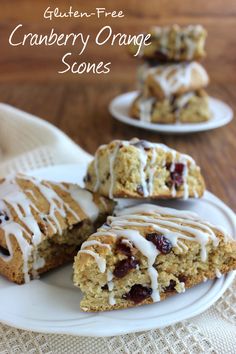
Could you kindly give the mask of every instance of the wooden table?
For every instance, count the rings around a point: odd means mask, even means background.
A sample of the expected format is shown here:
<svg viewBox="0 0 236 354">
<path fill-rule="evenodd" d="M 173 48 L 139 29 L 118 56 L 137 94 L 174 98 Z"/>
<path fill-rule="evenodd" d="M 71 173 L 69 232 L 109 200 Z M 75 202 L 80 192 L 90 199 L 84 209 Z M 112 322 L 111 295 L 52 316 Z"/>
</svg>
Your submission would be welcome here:
<svg viewBox="0 0 236 354">
<path fill-rule="evenodd" d="M 94 79 L 94 82 L 46 83 L 35 83 L 17 84 L 7 83 L 0 85 L 0 101 L 14 105 L 19 108 L 43 118 L 55 125 L 66 133 L 83 148 L 93 154 L 98 146 L 115 138 L 128 139 L 135 137 L 163 143 L 193 156 L 201 167 L 206 180 L 207 188 L 219 197 L 235 210 L 236 206 L 236 120 L 227 126 L 222 128 L 207 132 L 178 136 L 160 134 L 125 125 L 113 119 L 108 112 L 107 108 L 110 101 L 116 95 L 133 89 L 134 85 L 130 81 L 117 83 Z M 216 84 L 210 86 L 209 93 L 227 102 L 236 110 L 236 83 L 226 83 L 222 85 Z"/>
</svg>

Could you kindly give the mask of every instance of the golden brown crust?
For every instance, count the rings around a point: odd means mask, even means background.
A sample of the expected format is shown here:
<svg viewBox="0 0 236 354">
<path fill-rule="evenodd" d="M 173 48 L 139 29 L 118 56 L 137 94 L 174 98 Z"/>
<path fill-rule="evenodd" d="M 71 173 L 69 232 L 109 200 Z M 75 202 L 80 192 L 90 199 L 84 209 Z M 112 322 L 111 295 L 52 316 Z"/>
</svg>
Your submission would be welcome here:
<svg viewBox="0 0 236 354">
<path fill-rule="evenodd" d="M 183 64 L 158 66 L 154 68 L 147 70 L 146 79 L 144 83 L 144 95 L 147 97 L 154 97 L 160 100 L 164 100 L 165 98 L 174 95 L 179 96 L 185 93 L 195 91 L 202 89 L 208 85 L 209 79 L 207 73 L 203 67 L 198 63 L 192 62 L 194 63 Z"/>
<path fill-rule="evenodd" d="M 205 183 L 199 167 L 194 162 L 191 158 L 161 145 L 144 142 L 145 144 L 150 144 L 151 148 L 144 148 L 138 145 L 144 143 L 138 139 L 134 139 L 128 142 L 120 141 L 114 141 L 107 145 L 105 145 L 98 149 L 94 159 L 90 164 L 87 171 L 86 182 L 86 187 L 92 191 L 96 190 L 103 196 L 117 198 L 141 198 L 145 197 L 154 199 L 158 198 L 166 199 L 194 197 L 201 197 L 205 189 Z M 188 172 L 186 179 L 176 188 L 173 187 L 173 182 L 171 178 L 170 164 L 183 163 Z M 146 159 L 145 166 L 141 167 L 142 159 Z M 144 175 L 140 175 L 142 170 Z"/>
<path fill-rule="evenodd" d="M 86 311 L 101 311 L 133 307 L 154 302 L 149 296 L 138 304 L 124 297 L 134 285 L 139 284 L 149 289 L 151 280 L 148 270 L 150 266 L 148 259 L 141 250 L 144 246 L 137 241 L 139 237 L 144 238 L 150 242 L 149 235 L 157 232 L 155 228 L 157 224 L 162 227 L 163 235 L 169 235 L 169 240 L 172 240 L 171 232 L 178 238 L 180 247 L 172 245 L 168 252 L 157 254 L 154 266 L 158 274 L 158 286 L 160 293 L 160 299 L 163 300 L 167 297 L 192 287 L 208 279 L 213 279 L 232 270 L 236 269 L 236 242 L 221 230 L 188 214 L 183 220 L 180 214 L 172 214 L 159 210 L 156 215 L 153 210 L 135 214 L 136 209 L 144 206 L 138 205 L 127 214 L 121 211 L 121 217 L 108 218 L 105 228 L 98 229 L 98 233 L 90 236 L 88 244 L 83 244 L 82 249 L 93 253 L 79 252 L 75 258 L 74 267 L 74 283 L 84 292 L 84 297 L 81 302 L 81 310 Z M 139 264 L 138 268 L 130 268 L 126 274 L 118 278 L 114 271 L 121 261 L 129 259 L 131 255 Z M 119 248 L 120 240 L 126 240 L 132 234 L 133 239 L 130 254 Z M 106 269 L 103 273 L 98 266 L 98 260 L 94 255 L 105 260 Z M 112 290 L 106 287 L 109 283 L 110 278 L 113 283 Z M 116 303 L 110 303 L 111 290 Z M 206 235 L 208 235 L 208 241 L 205 245 Z M 193 237 L 197 229 L 197 238 Z M 108 277 L 109 273 L 113 273 L 113 277 Z M 149 205 L 152 209 L 158 206 Z M 201 257 L 206 252 L 206 258 Z M 129 217 L 122 218 L 122 214 Z M 132 224 L 126 224 L 126 220 Z M 153 222 L 149 218 L 154 218 Z"/>
<path fill-rule="evenodd" d="M 141 93 L 133 102 L 130 108 L 130 116 L 135 119 L 141 120 L 153 123 L 164 124 L 173 124 L 178 122 L 185 123 L 198 123 L 207 121 L 211 119 L 211 113 L 209 107 L 208 97 L 204 90 L 193 92 L 183 95 L 179 97 L 173 96 L 170 98 L 166 98 L 163 100 L 159 100 L 155 98 L 147 98 Z M 146 104 L 145 115 L 141 111 Z M 148 102 L 152 100 L 150 105 L 148 107 Z"/>
<path fill-rule="evenodd" d="M 96 219 L 102 225 L 107 215 L 111 213 L 113 209 L 114 203 L 105 198 L 82 189 L 78 186 L 66 183 L 60 184 L 56 184 L 46 181 L 40 182 L 30 177 L 17 174 L 16 178 L 3 179 L 0 185 L 1 191 L 4 196 L 0 201 L 1 205 L 0 216 L 0 273 L 12 281 L 21 284 L 37 275 L 41 274 L 60 265 L 72 260 L 82 242 L 93 232 L 98 225 Z M 85 197 L 98 214 L 93 217 L 86 214 L 83 204 Z M 35 241 L 36 235 L 39 239 L 36 245 Z M 12 251 L 8 248 L 9 241 Z"/>
<path fill-rule="evenodd" d="M 144 305 L 152 304 L 153 302 L 151 298 L 149 298 L 138 304 L 134 304 L 133 302 L 129 301 L 128 300 L 125 304 L 119 305 L 114 305 L 112 306 L 108 304 L 103 305 L 101 309 L 101 307 L 94 307 L 92 306 L 89 308 L 81 306 L 81 310 L 85 312 L 95 312 L 106 311 L 124 309 L 130 308 L 137 307 Z M 215 273 L 211 271 L 210 271 L 204 275 L 200 275 L 194 276 L 185 283 L 185 289 L 189 289 L 205 281 L 206 277 L 209 280 L 214 280 L 216 277 Z M 221 270 L 221 274 L 225 274 L 232 270 L 236 268 L 236 259 L 234 263 L 232 266 L 224 266 Z M 169 291 L 165 293 L 161 293 L 161 301 L 166 299 L 171 296 L 175 295 L 178 293 L 175 291 Z"/>
</svg>

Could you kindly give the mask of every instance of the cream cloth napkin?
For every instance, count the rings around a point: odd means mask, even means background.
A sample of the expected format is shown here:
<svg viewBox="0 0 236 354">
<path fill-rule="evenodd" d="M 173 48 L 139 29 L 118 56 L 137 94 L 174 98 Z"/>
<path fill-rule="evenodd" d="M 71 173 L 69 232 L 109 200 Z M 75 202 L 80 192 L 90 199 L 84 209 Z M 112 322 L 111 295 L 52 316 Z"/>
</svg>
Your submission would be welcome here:
<svg viewBox="0 0 236 354">
<path fill-rule="evenodd" d="M 236 353 L 236 280 L 218 302 L 207 311 L 194 318 L 163 329 L 106 338 L 75 337 L 62 335 L 40 334 L 16 329 L 0 324 L 0 352 L 5 354 L 12 353 L 65 353 L 69 354 L 76 353 L 92 354 L 125 353 L 139 354 L 144 353 L 178 354 L 183 353 L 219 353 L 230 354 Z M 82 158 L 89 158 L 88 154 L 71 141 L 66 135 L 53 126 L 44 121 L 4 104 L 0 104 L 0 176 L 16 171 L 25 171 L 58 164 L 80 162 Z"/>
</svg>

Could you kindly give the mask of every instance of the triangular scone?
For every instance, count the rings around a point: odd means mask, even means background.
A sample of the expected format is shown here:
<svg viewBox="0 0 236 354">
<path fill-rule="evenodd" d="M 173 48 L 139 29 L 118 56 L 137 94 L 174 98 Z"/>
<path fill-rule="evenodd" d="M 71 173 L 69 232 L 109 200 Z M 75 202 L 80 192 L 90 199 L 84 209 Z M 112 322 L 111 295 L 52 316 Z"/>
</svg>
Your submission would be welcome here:
<svg viewBox="0 0 236 354">
<path fill-rule="evenodd" d="M 64 183 L 56 183 L 45 181 L 40 181 L 34 178 L 24 175 L 19 175 L 0 180 L 0 274 L 5 276 L 10 280 L 20 284 L 28 281 L 32 278 L 38 277 L 38 275 L 67 262 L 72 261 L 82 242 L 86 240 L 91 233 L 106 220 L 107 215 L 111 214 L 113 210 L 114 202 L 81 188 L 77 185 Z"/>
<path fill-rule="evenodd" d="M 85 178 L 86 188 L 94 192 L 98 192 L 102 195 L 112 198 L 123 198 L 127 197 L 134 198 L 179 198 L 200 197 L 203 195 L 205 187 L 204 181 L 199 168 L 190 156 L 180 153 L 162 144 L 151 143 L 147 141 L 141 140 L 135 138 L 130 141 L 115 140 L 107 145 L 103 145 L 98 148 L 94 159 L 90 164 Z"/>
<path fill-rule="evenodd" d="M 75 259 L 74 268 L 74 284 L 80 288 L 84 295 L 81 304 L 82 311 L 100 311 L 126 308 L 160 301 L 172 294 L 184 292 L 186 288 L 189 288 L 208 279 L 212 279 L 236 268 L 236 241 L 232 239 L 221 229 L 201 220 L 197 214 L 186 211 L 181 211 L 149 204 L 143 204 L 122 210 L 113 217 L 109 217 L 106 223 L 82 245 L 81 249 Z"/>
</svg>

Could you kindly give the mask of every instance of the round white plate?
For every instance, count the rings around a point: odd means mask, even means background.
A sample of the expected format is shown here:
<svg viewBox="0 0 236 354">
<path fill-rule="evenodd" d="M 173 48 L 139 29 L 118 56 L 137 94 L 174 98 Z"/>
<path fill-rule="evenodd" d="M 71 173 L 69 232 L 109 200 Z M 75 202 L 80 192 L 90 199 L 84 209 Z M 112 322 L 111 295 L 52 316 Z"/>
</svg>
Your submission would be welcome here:
<svg viewBox="0 0 236 354">
<path fill-rule="evenodd" d="M 111 336 L 163 327 L 197 315 L 204 311 L 220 298 L 232 281 L 234 276 L 233 272 L 213 281 L 208 281 L 188 290 L 182 294 L 176 295 L 162 302 L 130 309 L 99 313 L 84 313 L 80 311 L 80 302 L 82 295 L 79 289 L 74 287 L 72 283 L 72 265 L 67 265 L 43 275 L 39 280 L 35 280 L 25 285 L 15 285 L 0 276 L 0 318 L 1 322 L 15 327 L 33 331 L 86 336 Z M 216 222 L 227 229 L 229 233 L 236 237 L 236 227 L 235 214 L 223 203 L 216 197 L 207 191 L 201 200 L 189 201 L 164 201 L 160 204 L 182 209 L 188 209 L 196 212 L 206 219 L 214 223 Z M 75 182 L 82 179 L 86 169 L 86 164 L 57 166 L 34 171 L 31 175 L 42 178 L 58 181 L 66 181 Z"/>
<path fill-rule="evenodd" d="M 164 133 L 178 134 L 189 133 L 211 130 L 225 125 L 231 121 L 233 117 L 233 112 L 231 108 L 225 103 L 215 98 L 211 97 L 209 98 L 209 102 L 210 110 L 212 114 L 212 118 L 207 122 L 186 124 L 188 123 L 166 124 L 159 124 L 141 121 L 130 117 L 129 114 L 130 107 L 134 99 L 137 97 L 138 93 L 137 91 L 132 91 L 118 96 L 112 100 L 109 106 L 109 110 L 112 116 L 118 120 L 126 124 L 141 128 L 159 132 Z"/>
</svg>

